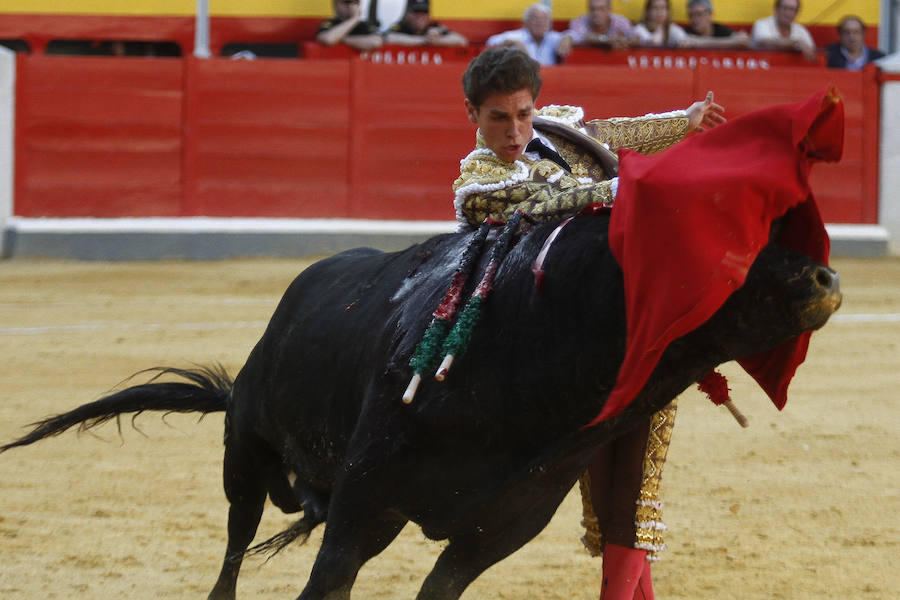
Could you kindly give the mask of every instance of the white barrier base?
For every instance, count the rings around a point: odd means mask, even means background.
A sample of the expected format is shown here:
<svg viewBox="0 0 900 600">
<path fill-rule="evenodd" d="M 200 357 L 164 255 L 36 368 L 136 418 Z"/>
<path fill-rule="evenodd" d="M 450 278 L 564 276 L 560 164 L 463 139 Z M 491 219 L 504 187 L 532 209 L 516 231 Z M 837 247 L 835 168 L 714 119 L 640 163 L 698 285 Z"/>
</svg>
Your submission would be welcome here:
<svg viewBox="0 0 900 600">
<path fill-rule="evenodd" d="M 14 145 L 16 54 L 5 47 L 0 47 L 0 246 L 3 242 L 4 221 L 12 214 L 13 200 Z"/>
<path fill-rule="evenodd" d="M 354 247 L 369 246 L 388 251 L 399 250 L 438 234 L 452 232 L 456 227 L 455 221 L 386 221 L 339 219 L 168 218 L 98 219 L 83 218 L 53 219 L 10 217 L 6 222 L 2 256 L 6 258 L 40 256 L 92 260 L 151 260 L 173 258 L 207 260 L 241 256 L 294 257 L 329 254 Z M 832 256 L 878 257 L 888 254 L 889 231 L 877 225 L 852 225 L 837 224 L 826 226 L 832 242 Z"/>
<path fill-rule="evenodd" d="M 64 219 L 11 217 L 6 221 L 2 251 L 3 258 L 40 256 L 92 260 L 150 260 L 176 258 L 207 260 L 243 256 L 291 257 L 330 254 L 353 247 L 368 246 L 388 251 L 404 249 L 435 235 L 456 231 L 456 221 L 383 221 L 352 219 L 276 219 L 254 218 L 133 218 L 111 219 L 78 218 Z"/>
</svg>

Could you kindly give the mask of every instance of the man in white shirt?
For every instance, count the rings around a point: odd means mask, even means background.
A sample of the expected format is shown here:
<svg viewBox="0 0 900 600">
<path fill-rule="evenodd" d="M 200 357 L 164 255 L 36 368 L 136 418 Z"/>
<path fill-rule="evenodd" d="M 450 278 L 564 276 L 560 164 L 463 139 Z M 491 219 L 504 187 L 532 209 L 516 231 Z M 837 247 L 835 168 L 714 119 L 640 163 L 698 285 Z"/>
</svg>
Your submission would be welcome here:
<svg viewBox="0 0 900 600">
<path fill-rule="evenodd" d="M 800 51 L 809 60 L 814 63 L 817 59 L 816 46 L 808 30 L 794 21 L 800 9 L 799 0 L 776 0 L 773 15 L 756 21 L 753 26 L 751 35 L 754 45 L 761 48 Z"/>
<path fill-rule="evenodd" d="M 552 30 L 552 15 L 550 10 L 545 4 L 532 4 L 524 11 L 522 28 L 501 33 L 490 37 L 486 42 L 486 46 L 516 46 L 542 65 L 553 65 L 558 64 L 571 52 L 573 45 L 573 40 L 571 35 Z"/>
</svg>

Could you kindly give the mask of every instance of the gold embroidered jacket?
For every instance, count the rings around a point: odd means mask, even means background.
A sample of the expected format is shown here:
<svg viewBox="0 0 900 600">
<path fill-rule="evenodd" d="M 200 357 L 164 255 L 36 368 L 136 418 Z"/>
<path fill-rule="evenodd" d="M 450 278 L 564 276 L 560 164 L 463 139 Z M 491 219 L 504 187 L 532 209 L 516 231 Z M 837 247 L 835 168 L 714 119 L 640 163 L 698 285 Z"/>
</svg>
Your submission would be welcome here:
<svg viewBox="0 0 900 600">
<path fill-rule="evenodd" d="M 617 181 L 609 179 L 593 155 L 569 141 L 552 134 L 544 134 L 572 168 L 571 174 L 551 160 L 543 159 L 533 161 L 524 156 L 511 163 L 502 160 L 487 148 L 479 131 L 476 135 L 476 148 L 461 161 L 460 175 L 453 184 L 455 210 L 461 226 L 478 226 L 487 217 L 504 221 L 518 208 L 541 221 L 576 213 L 581 208 L 592 203 L 613 204 Z M 688 130 L 688 120 L 684 111 L 646 115 L 642 117 L 583 121 L 583 111 L 580 107 L 551 105 L 537 111 L 536 115 L 579 130 L 607 146 L 614 153 L 621 148 L 628 148 L 646 154 L 662 150 L 683 139 Z"/>
</svg>

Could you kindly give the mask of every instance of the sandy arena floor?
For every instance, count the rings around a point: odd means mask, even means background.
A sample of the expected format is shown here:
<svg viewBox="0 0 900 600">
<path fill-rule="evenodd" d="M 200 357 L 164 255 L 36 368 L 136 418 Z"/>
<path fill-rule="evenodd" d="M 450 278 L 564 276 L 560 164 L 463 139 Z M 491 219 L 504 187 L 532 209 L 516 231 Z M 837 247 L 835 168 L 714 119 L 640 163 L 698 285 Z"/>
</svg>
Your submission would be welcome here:
<svg viewBox="0 0 900 600">
<path fill-rule="evenodd" d="M 736 365 L 726 365 L 736 401 L 752 421 L 744 431 L 727 414 L 691 390 L 684 394 L 663 485 L 670 549 L 653 571 L 659 599 L 894 599 L 900 596 L 900 481 L 900 258 L 873 260 L 835 260 L 845 292 L 844 305 L 831 323 L 813 336 L 809 356 L 793 382 L 786 409 L 780 414 Z M 114 426 L 102 427 L 95 436 L 72 433 L 0 455 L 0 598 L 8 600 L 58 598 L 205 598 L 217 574 L 225 542 L 226 503 L 221 487 L 222 419 L 145 415 L 137 421 L 141 433 L 125 426 L 121 441 Z M 24 432 L 22 425 L 94 399 L 137 370 L 151 366 L 220 362 L 233 374 L 241 367 L 286 285 L 304 265 L 298 261 L 250 260 L 214 262 L 110 263 L 16 260 L 0 262 L 0 440 L 8 441 Z M 465 594 L 464 599 L 597 599 L 600 561 L 589 558 L 579 542 L 580 498 L 573 490 L 549 526 L 538 538 L 482 576 Z M 441 548 L 410 525 L 387 551 L 363 567 L 353 594 L 356 599 L 412 599 Z M 293 546 L 267 563 L 251 558 L 245 565 L 238 589 L 240 598 L 295 598 L 304 585 L 321 536 L 321 527 L 305 546 Z M 265 515 L 258 540 L 283 528 L 293 520 L 270 507 Z"/>
</svg>

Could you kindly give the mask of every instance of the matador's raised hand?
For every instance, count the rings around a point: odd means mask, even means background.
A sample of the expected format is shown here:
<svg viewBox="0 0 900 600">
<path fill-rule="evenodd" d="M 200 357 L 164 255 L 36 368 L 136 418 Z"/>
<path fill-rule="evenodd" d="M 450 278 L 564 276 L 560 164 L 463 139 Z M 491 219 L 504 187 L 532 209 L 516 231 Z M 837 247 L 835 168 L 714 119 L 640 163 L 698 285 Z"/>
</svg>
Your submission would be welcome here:
<svg viewBox="0 0 900 600">
<path fill-rule="evenodd" d="M 713 101 L 713 92 L 709 91 L 704 101 L 699 101 L 694 103 L 686 109 L 687 116 L 689 120 L 689 130 L 702 131 L 725 122 L 727 118 L 723 117 L 724 107 L 718 104 Z"/>
</svg>

